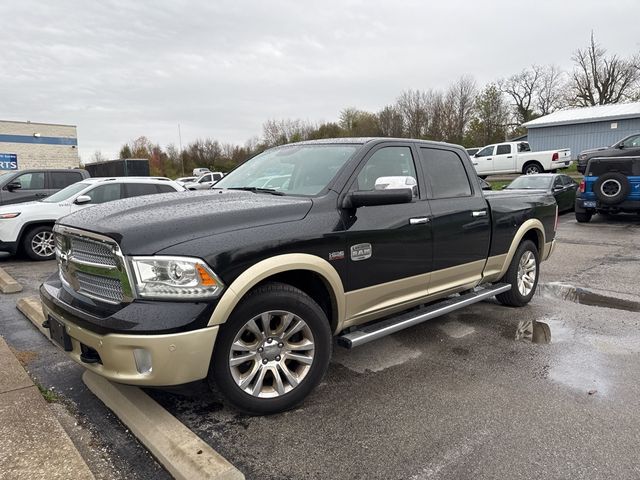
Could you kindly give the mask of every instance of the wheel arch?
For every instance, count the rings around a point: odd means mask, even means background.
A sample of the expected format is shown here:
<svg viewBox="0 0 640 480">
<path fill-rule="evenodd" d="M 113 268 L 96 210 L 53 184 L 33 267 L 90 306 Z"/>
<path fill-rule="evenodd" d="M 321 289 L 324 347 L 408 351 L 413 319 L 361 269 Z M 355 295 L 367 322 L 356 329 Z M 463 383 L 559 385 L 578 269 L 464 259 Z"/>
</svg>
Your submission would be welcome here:
<svg viewBox="0 0 640 480">
<path fill-rule="evenodd" d="M 522 167 L 522 173 L 524 174 L 526 170 L 527 166 L 531 165 L 532 164 L 537 164 L 540 168 L 541 172 L 545 172 L 545 169 L 543 163 L 535 159 L 530 159 L 525 162 Z"/>
<path fill-rule="evenodd" d="M 524 240 L 531 240 L 536 246 L 541 260 L 546 257 L 545 250 L 547 248 L 543 224 L 539 219 L 529 219 L 522 224 L 516 233 L 512 241 L 501 269 L 497 276 L 500 280 L 506 273 L 518 247 Z"/>
<path fill-rule="evenodd" d="M 209 321 L 208 326 L 219 325 L 225 323 L 232 312 L 246 294 L 259 285 L 271 281 L 277 281 L 289 284 L 305 292 L 317 302 L 327 315 L 333 332 L 339 331 L 344 322 L 345 310 L 345 300 L 343 284 L 337 271 L 329 262 L 315 255 L 296 253 L 275 256 L 257 263 L 246 270 L 227 287 L 219 301 Z M 329 303 L 322 301 L 322 296 L 329 294 Z"/>
<path fill-rule="evenodd" d="M 31 230 L 38 227 L 43 226 L 49 226 L 53 227 L 55 224 L 55 220 L 34 220 L 24 224 L 21 228 L 17 237 L 16 241 L 18 245 L 21 245 L 25 235 Z"/>
</svg>

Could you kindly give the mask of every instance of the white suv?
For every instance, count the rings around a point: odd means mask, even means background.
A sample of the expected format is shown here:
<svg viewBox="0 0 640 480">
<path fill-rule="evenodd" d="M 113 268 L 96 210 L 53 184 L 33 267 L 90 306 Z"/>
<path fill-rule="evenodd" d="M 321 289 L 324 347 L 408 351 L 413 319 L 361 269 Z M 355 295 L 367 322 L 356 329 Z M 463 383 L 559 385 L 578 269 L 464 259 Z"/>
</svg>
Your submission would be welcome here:
<svg viewBox="0 0 640 480">
<path fill-rule="evenodd" d="M 40 201 L 22 203 L 0 207 L 0 250 L 15 254 L 21 246 L 27 255 L 34 260 L 50 260 L 56 255 L 52 230 L 55 221 L 61 217 L 86 207 L 115 200 L 144 195 L 185 191 L 184 187 L 167 178 L 155 177 L 117 177 L 115 178 L 89 178 L 71 185 Z"/>
</svg>

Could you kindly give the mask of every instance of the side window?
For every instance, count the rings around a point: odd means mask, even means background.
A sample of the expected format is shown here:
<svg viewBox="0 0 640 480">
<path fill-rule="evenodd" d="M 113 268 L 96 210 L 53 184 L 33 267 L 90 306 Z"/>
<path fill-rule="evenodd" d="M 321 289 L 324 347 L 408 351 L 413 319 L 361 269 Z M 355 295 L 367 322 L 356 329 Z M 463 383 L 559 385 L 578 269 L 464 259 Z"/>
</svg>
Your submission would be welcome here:
<svg viewBox="0 0 640 480">
<path fill-rule="evenodd" d="M 563 182 L 561 177 L 556 177 L 553 184 L 553 188 L 560 187 L 564 186 L 563 185 Z"/>
<path fill-rule="evenodd" d="M 357 190 L 374 190 L 376 179 L 381 177 L 398 176 L 410 176 L 417 180 L 416 172 L 413 158 L 410 147 L 397 147 L 384 147 L 378 150 L 369 158 L 357 177 Z"/>
<path fill-rule="evenodd" d="M 134 197 L 138 196 L 154 194 L 158 193 L 158 191 L 155 184 L 147 183 L 125 183 L 126 197 Z"/>
<path fill-rule="evenodd" d="M 224 177 L 223 176 L 221 173 L 214 173 L 213 176 L 213 181 L 217 181 Z"/>
<path fill-rule="evenodd" d="M 567 186 L 572 185 L 575 183 L 571 177 L 563 175 L 563 176 L 559 177 L 562 179 L 563 184 Z"/>
<path fill-rule="evenodd" d="M 496 155 L 500 155 L 511 154 L 511 145 L 509 144 L 505 144 L 501 145 L 498 145 L 497 148 Z"/>
<path fill-rule="evenodd" d="M 177 191 L 172 187 L 169 185 L 156 185 L 157 191 L 159 193 L 169 193 Z"/>
<path fill-rule="evenodd" d="M 33 172 L 24 174 L 23 174 L 15 178 L 12 183 L 16 182 L 21 184 L 21 190 L 37 190 L 45 188 L 45 176 L 44 172 Z"/>
<path fill-rule="evenodd" d="M 49 188 L 54 189 L 62 189 L 72 184 L 82 180 L 81 174 L 76 172 L 50 172 L 50 184 Z"/>
<path fill-rule="evenodd" d="M 518 146 L 518 152 L 527 152 L 531 151 L 530 145 L 529 144 L 525 142 L 521 142 Z"/>
<path fill-rule="evenodd" d="M 431 185 L 432 195 L 433 199 L 471 196 L 471 186 L 461 158 L 454 151 L 431 148 L 420 148 L 422 165 L 426 175 Z"/>
<path fill-rule="evenodd" d="M 640 147 L 640 135 L 636 135 L 636 136 L 631 137 L 624 141 L 623 144 L 626 148 Z"/>
<path fill-rule="evenodd" d="M 210 182 L 212 181 L 212 176 L 210 175 L 206 175 L 204 176 L 203 176 L 199 183 Z"/>
<path fill-rule="evenodd" d="M 493 155 L 494 147 L 495 146 L 489 146 L 480 150 L 476 155 L 478 157 L 482 157 L 489 156 Z"/>
<path fill-rule="evenodd" d="M 121 184 L 111 183 L 113 184 L 100 185 L 84 194 L 88 195 L 92 199 L 91 204 L 98 204 L 107 202 L 115 200 L 122 198 L 121 189 Z"/>
</svg>

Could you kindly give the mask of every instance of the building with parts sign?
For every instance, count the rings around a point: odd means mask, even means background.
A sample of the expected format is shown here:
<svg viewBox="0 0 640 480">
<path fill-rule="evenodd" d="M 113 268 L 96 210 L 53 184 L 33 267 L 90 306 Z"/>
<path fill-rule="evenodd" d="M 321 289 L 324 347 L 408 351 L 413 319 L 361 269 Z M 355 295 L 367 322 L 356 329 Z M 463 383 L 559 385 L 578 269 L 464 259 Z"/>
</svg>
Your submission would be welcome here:
<svg viewBox="0 0 640 480">
<path fill-rule="evenodd" d="M 8 121 L 0 120 L 0 172 L 15 170 L 22 170 L 36 168 L 79 168 L 79 158 L 77 146 L 77 135 L 76 126 L 28 122 Z"/>
</svg>

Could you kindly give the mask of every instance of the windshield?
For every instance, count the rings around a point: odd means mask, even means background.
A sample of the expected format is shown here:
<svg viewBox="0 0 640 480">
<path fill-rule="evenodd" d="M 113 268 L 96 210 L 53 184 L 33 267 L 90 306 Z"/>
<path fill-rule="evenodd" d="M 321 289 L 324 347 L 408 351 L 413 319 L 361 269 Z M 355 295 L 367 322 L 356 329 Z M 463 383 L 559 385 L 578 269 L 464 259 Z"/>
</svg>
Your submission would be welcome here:
<svg viewBox="0 0 640 480">
<path fill-rule="evenodd" d="M 545 190 L 549 188 L 554 177 L 548 176 L 528 175 L 519 177 L 512 181 L 513 182 L 506 187 L 508 189 L 543 189 Z"/>
<path fill-rule="evenodd" d="M 42 202 L 49 203 L 55 203 L 62 202 L 67 200 L 71 197 L 84 189 L 91 184 L 80 182 L 78 182 L 73 184 L 42 200 Z"/>
<path fill-rule="evenodd" d="M 216 183 L 214 188 L 262 188 L 274 190 L 285 194 L 310 196 L 318 194 L 324 190 L 340 169 L 360 146 L 359 144 L 331 144 L 329 145 L 294 145 L 269 150 L 247 161 Z"/>
</svg>

